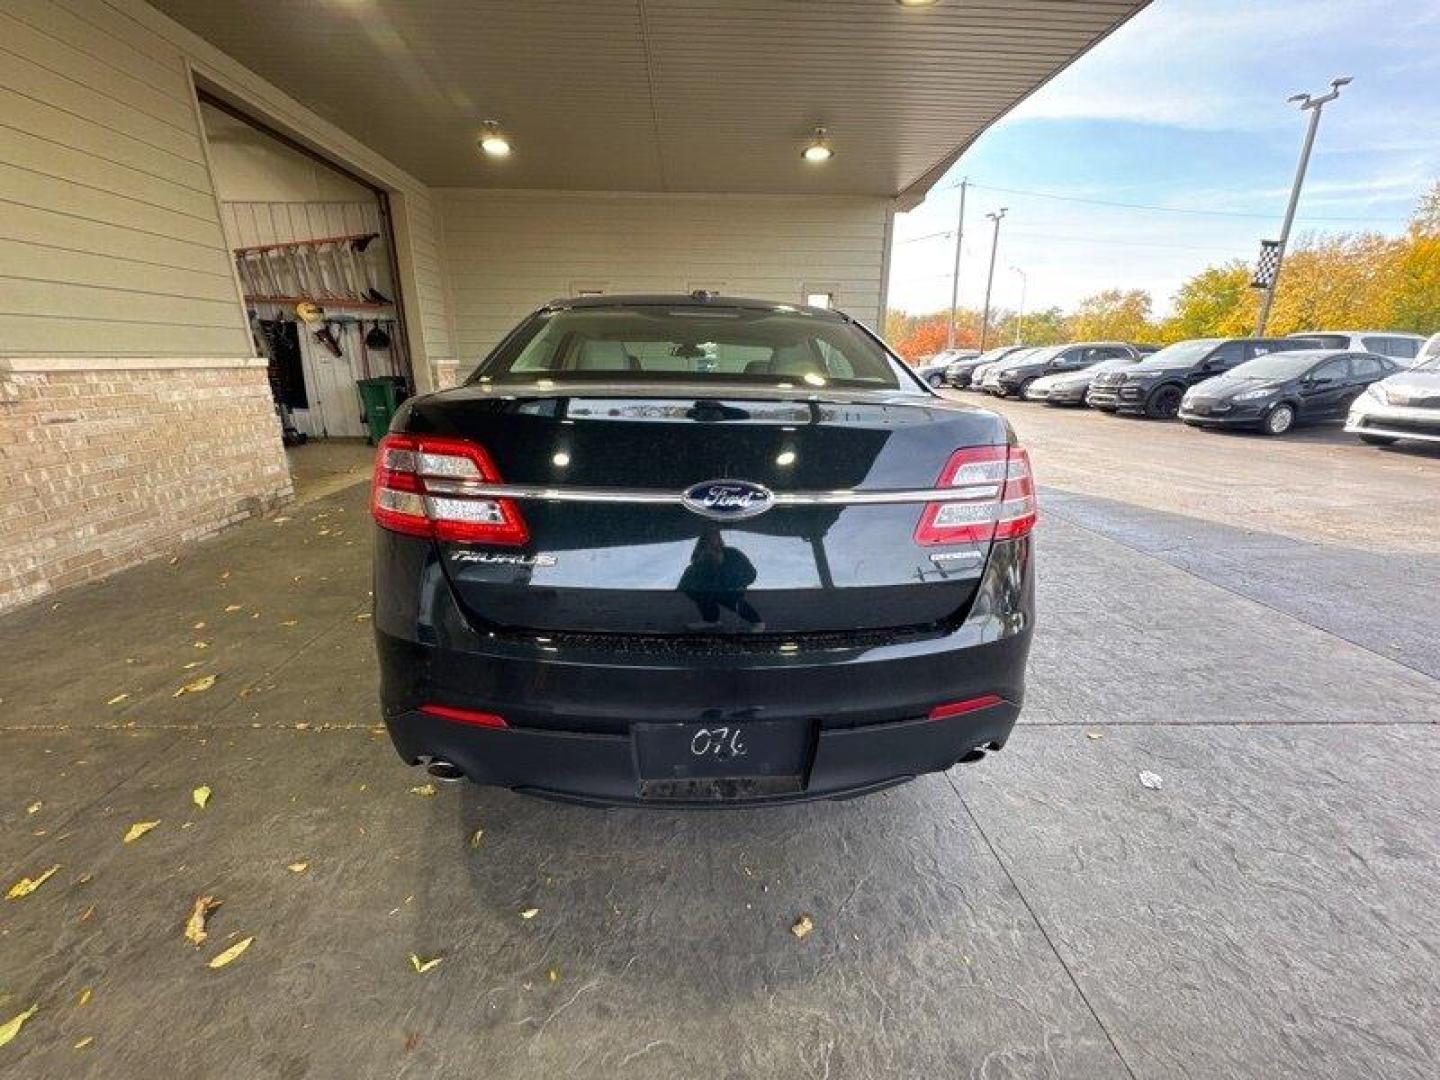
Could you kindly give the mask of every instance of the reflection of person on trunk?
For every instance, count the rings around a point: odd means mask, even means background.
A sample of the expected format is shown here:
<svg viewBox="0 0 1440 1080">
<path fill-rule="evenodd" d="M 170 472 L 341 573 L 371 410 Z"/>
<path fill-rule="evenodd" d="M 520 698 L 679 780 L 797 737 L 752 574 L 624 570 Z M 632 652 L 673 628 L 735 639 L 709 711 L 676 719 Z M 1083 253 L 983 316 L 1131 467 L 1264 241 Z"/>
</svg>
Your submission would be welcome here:
<svg viewBox="0 0 1440 1080">
<path fill-rule="evenodd" d="M 740 550 L 724 544 L 719 527 L 708 527 L 696 543 L 689 565 L 682 576 L 679 588 L 698 607 L 702 622 L 691 626 L 697 629 L 711 629 L 719 627 L 721 607 L 730 610 L 746 622 L 751 630 L 763 630 L 765 625 L 759 614 L 743 594 L 756 578 L 757 573 L 752 563 Z"/>
</svg>

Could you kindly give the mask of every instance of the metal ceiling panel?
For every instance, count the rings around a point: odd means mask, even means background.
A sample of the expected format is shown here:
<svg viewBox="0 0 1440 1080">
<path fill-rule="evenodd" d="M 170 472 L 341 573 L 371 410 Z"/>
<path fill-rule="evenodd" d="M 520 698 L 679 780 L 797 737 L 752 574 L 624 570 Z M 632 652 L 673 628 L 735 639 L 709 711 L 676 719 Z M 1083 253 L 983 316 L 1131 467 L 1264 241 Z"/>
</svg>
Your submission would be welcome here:
<svg viewBox="0 0 1440 1080">
<path fill-rule="evenodd" d="M 1006 111 L 1145 5 L 1148 0 L 941 0 L 932 7 L 906 8 L 891 0 L 320 0 L 299 7 L 289 0 L 220 4 L 207 0 L 151 0 L 160 9 L 425 182 L 437 186 L 656 191 L 802 192 L 920 197 L 959 152 Z M 482 122 L 500 120 L 515 148 L 506 159 L 486 158 L 474 146 Z M 802 160 L 800 150 L 816 124 L 829 128 L 836 156 L 820 168 Z"/>
</svg>

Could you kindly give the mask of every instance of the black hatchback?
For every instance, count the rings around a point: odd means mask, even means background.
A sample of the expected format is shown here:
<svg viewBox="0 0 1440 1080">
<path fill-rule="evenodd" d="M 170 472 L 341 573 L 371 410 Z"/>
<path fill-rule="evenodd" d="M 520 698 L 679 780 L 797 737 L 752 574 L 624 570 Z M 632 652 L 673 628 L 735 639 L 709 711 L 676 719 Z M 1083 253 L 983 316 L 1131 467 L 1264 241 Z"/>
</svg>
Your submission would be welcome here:
<svg viewBox="0 0 1440 1080">
<path fill-rule="evenodd" d="M 1304 339 L 1276 338 L 1247 338 L 1227 339 L 1211 338 L 1182 341 L 1168 346 L 1128 368 L 1097 375 L 1091 383 L 1086 400 L 1090 406 L 1105 411 L 1164 419 L 1176 417 L 1185 392 L 1192 386 L 1222 374 L 1260 356 L 1275 352 L 1314 348 L 1314 344 Z"/>
<path fill-rule="evenodd" d="M 1182 400 L 1178 417 L 1188 425 L 1204 427 L 1241 427 L 1257 429 L 1269 435 L 1282 435 L 1297 424 L 1344 420 L 1351 404 L 1369 385 L 1401 369 L 1394 361 L 1377 355 L 1339 350 L 1309 350 L 1274 354 L 1251 361 L 1189 390 Z"/>
<path fill-rule="evenodd" d="M 703 295 L 558 300 L 526 318 L 460 387 L 406 401 L 378 450 L 371 506 L 376 523 L 374 598 L 383 716 L 400 757 L 437 775 L 587 802 L 688 804 L 779 801 L 858 794 L 980 757 L 1005 745 L 1019 712 L 1034 617 L 1032 536 L 1037 511 L 1028 458 L 1002 416 L 937 395 L 862 325 L 835 311 Z"/>
</svg>

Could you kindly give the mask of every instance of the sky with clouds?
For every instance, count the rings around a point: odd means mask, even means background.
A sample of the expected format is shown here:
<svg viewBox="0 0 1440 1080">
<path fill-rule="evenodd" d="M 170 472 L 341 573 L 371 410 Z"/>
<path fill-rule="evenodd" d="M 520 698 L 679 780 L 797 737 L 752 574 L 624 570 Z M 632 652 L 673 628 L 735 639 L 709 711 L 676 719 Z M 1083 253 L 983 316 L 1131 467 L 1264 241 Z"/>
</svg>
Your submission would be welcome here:
<svg viewBox="0 0 1440 1080">
<path fill-rule="evenodd" d="M 948 306 L 959 180 L 970 177 L 959 302 L 978 308 L 982 302 L 991 235 L 985 212 L 1008 206 L 1001 229 L 993 304 L 1017 307 L 1024 282 L 1026 307 L 1071 306 L 1084 296 L 1111 287 L 1148 289 L 1162 314 L 1180 282 L 1205 266 L 1238 257 L 1252 262 L 1261 238 L 1277 236 L 1304 131 L 1305 116 L 1285 100 L 1295 92 L 1323 93 L 1334 76 L 1354 76 L 1338 101 L 1326 105 L 1294 232 L 1401 231 L 1420 195 L 1440 176 L 1440 0 L 1157 0 L 982 136 L 916 210 L 897 216 L 889 304 L 913 312 Z M 1167 208 L 1146 211 L 1113 203 Z"/>
</svg>

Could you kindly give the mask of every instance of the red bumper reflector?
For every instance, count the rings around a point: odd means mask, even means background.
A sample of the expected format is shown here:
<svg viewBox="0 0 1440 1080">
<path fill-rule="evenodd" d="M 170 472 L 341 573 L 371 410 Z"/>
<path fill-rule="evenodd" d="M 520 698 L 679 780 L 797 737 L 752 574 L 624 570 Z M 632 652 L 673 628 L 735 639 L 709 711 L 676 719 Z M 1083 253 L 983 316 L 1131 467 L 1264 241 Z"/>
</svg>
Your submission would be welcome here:
<svg viewBox="0 0 1440 1080">
<path fill-rule="evenodd" d="M 505 728 L 509 725 L 502 716 L 492 713 L 437 704 L 425 704 L 420 707 L 421 712 L 457 722 L 492 728 Z"/>
<path fill-rule="evenodd" d="M 930 711 L 929 720 L 939 720 L 1000 704 L 1003 699 L 994 693 L 973 698 L 944 704 L 937 706 Z"/>
</svg>

